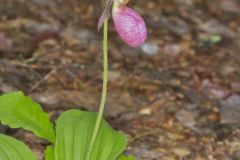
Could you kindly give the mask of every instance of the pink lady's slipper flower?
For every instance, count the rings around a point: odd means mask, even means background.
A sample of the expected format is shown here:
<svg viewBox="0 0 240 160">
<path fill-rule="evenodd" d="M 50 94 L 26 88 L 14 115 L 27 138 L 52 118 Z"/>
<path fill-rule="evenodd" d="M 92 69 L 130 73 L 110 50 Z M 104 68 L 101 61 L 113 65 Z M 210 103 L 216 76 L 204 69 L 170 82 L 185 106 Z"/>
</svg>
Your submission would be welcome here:
<svg viewBox="0 0 240 160">
<path fill-rule="evenodd" d="M 147 28 L 145 23 L 143 19 L 137 12 L 130 8 L 126 6 L 126 5 L 129 0 L 107 0 L 106 7 L 99 21 L 99 29 L 100 29 L 103 23 L 104 18 L 109 15 L 109 11 L 112 4 L 113 2 L 112 15 L 115 27 L 118 33 L 122 40 L 132 47 L 138 47 L 145 42 L 145 41 L 147 37 Z"/>
</svg>

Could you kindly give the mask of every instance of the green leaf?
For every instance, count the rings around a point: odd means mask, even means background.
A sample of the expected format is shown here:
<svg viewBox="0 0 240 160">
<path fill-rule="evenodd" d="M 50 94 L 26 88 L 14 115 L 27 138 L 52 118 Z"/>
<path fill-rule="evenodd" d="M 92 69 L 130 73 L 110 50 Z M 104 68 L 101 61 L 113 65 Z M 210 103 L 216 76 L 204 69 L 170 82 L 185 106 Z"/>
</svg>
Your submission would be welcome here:
<svg viewBox="0 0 240 160">
<path fill-rule="evenodd" d="M 222 39 L 223 38 L 219 35 L 213 35 L 209 37 L 210 42 L 215 43 L 219 43 Z"/>
<path fill-rule="evenodd" d="M 5 125 L 8 125 L 13 128 L 23 128 L 27 130 L 31 131 L 36 135 L 40 137 L 48 140 L 53 143 L 54 143 L 55 139 L 55 133 L 53 129 L 53 124 L 50 122 L 48 114 L 43 111 L 40 105 L 34 102 L 28 97 L 24 96 L 25 95 L 21 92 L 13 92 L 0 96 L 0 122 Z"/>
<path fill-rule="evenodd" d="M 1 134 L 0 135 L 0 159 L 3 160 L 37 160 L 35 156 L 29 148 L 23 143 L 22 142 L 15 139 L 11 137 Z"/>
<path fill-rule="evenodd" d="M 72 110 L 63 113 L 57 121 L 56 137 L 55 156 L 56 160 L 85 160 L 86 155 L 88 147 L 95 123 L 97 115 L 97 113 L 86 112 L 78 110 Z M 102 120 L 92 153 L 91 160 L 116 160 L 124 150 L 126 148 L 127 142 L 126 138 L 123 134 L 113 130 L 105 120 Z"/>
<path fill-rule="evenodd" d="M 119 159 L 117 160 L 135 160 L 135 157 L 133 156 L 128 156 L 128 157 L 123 154 L 119 157 Z"/>
<path fill-rule="evenodd" d="M 55 160 L 54 155 L 54 147 L 52 146 L 47 146 L 47 147 L 44 152 L 45 156 L 45 160 Z"/>
</svg>

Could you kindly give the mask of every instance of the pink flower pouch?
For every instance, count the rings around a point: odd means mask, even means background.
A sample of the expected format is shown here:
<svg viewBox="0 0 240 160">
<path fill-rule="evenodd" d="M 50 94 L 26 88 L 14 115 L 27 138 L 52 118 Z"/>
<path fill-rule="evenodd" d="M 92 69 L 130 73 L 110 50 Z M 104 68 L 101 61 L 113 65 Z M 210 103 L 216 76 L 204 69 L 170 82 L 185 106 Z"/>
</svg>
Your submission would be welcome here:
<svg viewBox="0 0 240 160">
<path fill-rule="evenodd" d="M 137 47 L 144 43 L 147 37 L 147 30 L 146 25 L 143 19 L 137 12 L 132 9 L 128 7 L 117 8 L 113 13 L 113 20 L 117 31 L 122 40 L 132 47 Z"/>
<path fill-rule="evenodd" d="M 121 39 L 130 46 L 133 47 L 138 47 L 142 44 L 144 43 L 147 38 L 147 28 L 145 23 L 143 19 L 137 12 L 130 8 L 126 6 L 126 2 L 122 1 L 122 5 L 118 0 L 107 0 L 106 6 L 104 11 L 99 21 L 98 28 L 100 29 L 106 16 L 109 16 L 109 11 L 112 4 L 112 3 L 116 4 L 117 7 L 113 7 L 113 11 L 112 14 L 115 27 Z"/>
</svg>

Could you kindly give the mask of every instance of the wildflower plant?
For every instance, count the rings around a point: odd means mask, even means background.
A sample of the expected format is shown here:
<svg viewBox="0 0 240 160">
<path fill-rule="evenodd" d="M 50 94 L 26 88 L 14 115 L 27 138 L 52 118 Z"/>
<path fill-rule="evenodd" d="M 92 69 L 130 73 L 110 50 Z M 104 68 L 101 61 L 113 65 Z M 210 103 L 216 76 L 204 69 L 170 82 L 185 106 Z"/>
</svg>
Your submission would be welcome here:
<svg viewBox="0 0 240 160">
<path fill-rule="evenodd" d="M 103 117 L 104 108 L 107 94 L 108 64 L 108 48 L 107 44 L 108 32 L 108 20 L 110 17 L 110 11 L 112 7 L 112 16 L 116 30 L 123 41 L 132 47 L 139 47 L 146 39 L 147 35 L 147 31 L 145 23 L 141 16 L 131 8 L 127 7 L 128 0 L 106 0 L 105 8 L 98 24 L 98 29 L 100 30 L 103 24 L 103 60 L 104 64 L 102 96 L 98 113 L 82 111 L 75 109 L 63 112 L 57 120 L 55 127 L 49 118 L 48 113 L 44 112 L 39 104 L 34 102 L 32 99 L 26 96 L 21 92 L 14 92 L 5 94 L 0 97 L 0 121 L 3 125 L 7 125 L 12 128 L 22 128 L 33 133 L 37 136 L 48 141 L 49 143 L 45 150 L 45 160 L 134 160 L 133 156 L 126 157 L 123 153 L 127 145 L 127 140 L 125 135 L 112 129 Z M 36 156 L 32 152 L 24 143 L 3 134 L 0 134 L 0 160 L 36 160 Z"/>
</svg>

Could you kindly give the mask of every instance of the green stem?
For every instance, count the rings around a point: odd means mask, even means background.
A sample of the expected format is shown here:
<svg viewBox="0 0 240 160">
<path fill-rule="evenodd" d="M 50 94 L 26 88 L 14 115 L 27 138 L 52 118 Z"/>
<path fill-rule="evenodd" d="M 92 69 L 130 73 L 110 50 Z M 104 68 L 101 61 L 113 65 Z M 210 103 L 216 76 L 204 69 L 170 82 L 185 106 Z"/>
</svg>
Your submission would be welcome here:
<svg viewBox="0 0 240 160">
<path fill-rule="evenodd" d="M 100 125 L 102 120 L 105 104 L 107 92 L 107 88 L 108 70 L 108 48 L 107 44 L 108 34 L 108 18 L 105 18 L 104 22 L 103 39 L 103 75 L 103 84 L 102 95 L 99 109 L 95 125 L 91 139 L 88 149 L 86 157 L 86 160 L 90 160 L 91 156 L 91 155 L 95 141 L 96 140 Z"/>
</svg>

